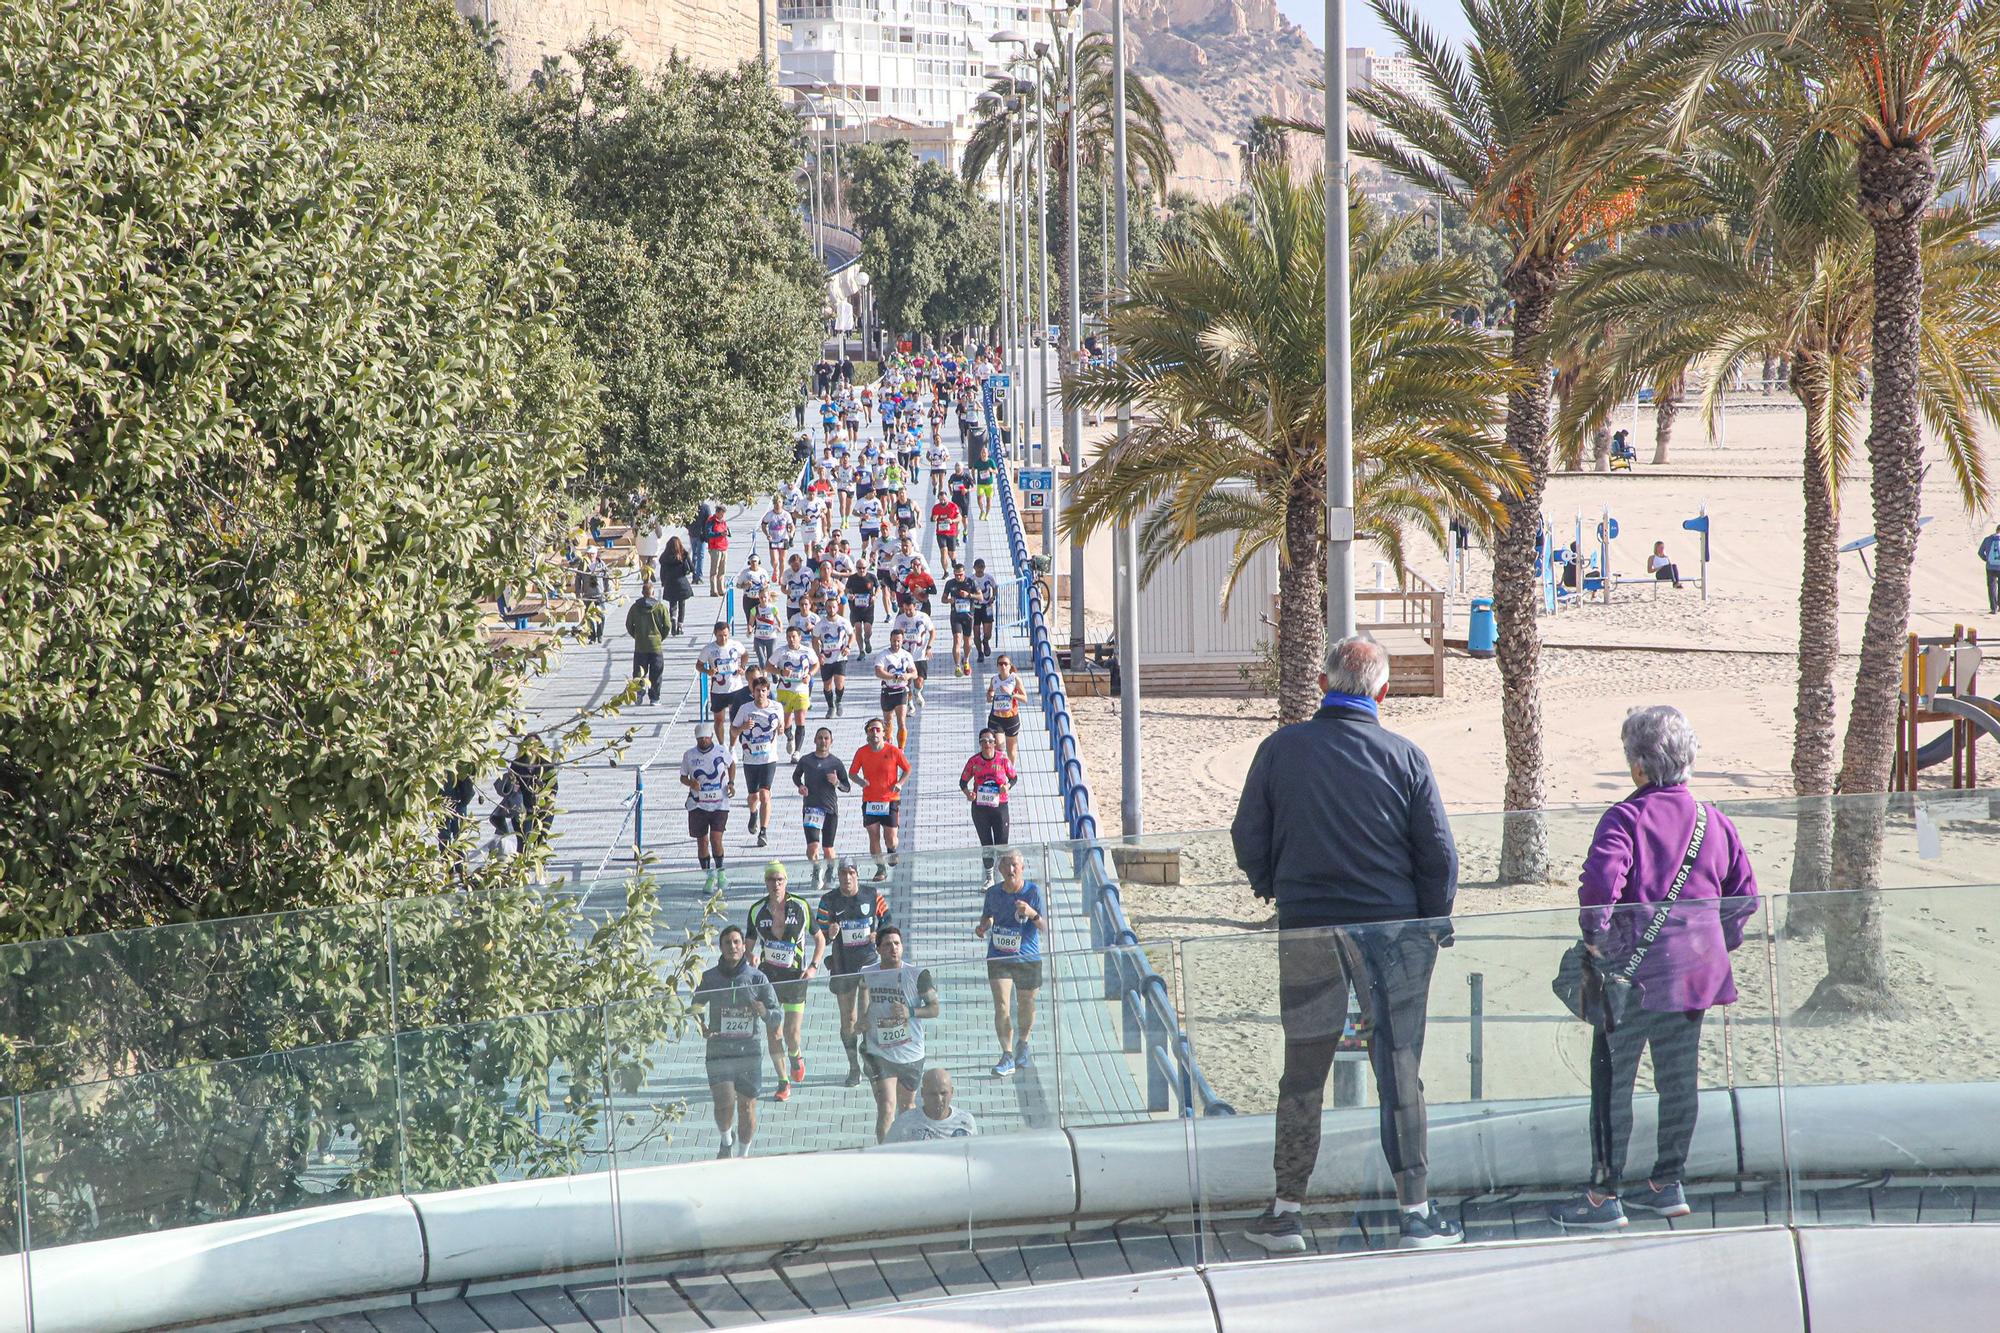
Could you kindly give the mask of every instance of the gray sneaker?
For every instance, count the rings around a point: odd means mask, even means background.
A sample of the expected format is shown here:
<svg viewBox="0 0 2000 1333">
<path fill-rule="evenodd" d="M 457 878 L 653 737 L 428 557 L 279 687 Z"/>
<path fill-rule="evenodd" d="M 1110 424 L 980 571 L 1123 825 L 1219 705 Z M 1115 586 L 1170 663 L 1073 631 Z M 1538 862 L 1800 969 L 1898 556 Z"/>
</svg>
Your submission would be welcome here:
<svg viewBox="0 0 2000 1333">
<path fill-rule="evenodd" d="M 1439 1248 L 1461 1244 L 1464 1239 L 1462 1228 L 1456 1223 L 1445 1218 L 1434 1200 L 1429 1203 L 1425 1212 L 1413 1214 L 1403 1210 L 1400 1219 L 1400 1248 Z"/>
<path fill-rule="evenodd" d="M 1253 1219 L 1245 1228 L 1245 1238 L 1251 1243 L 1272 1254 L 1303 1254 L 1307 1248 L 1299 1212 L 1293 1211 L 1279 1213 L 1267 1208 L 1266 1212 Z"/>
<path fill-rule="evenodd" d="M 1683 1187 L 1679 1182 L 1671 1182 L 1658 1187 L 1650 1179 L 1642 1187 L 1622 1193 L 1621 1202 L 1625 1208 L 1652 1213 L 1665 1218 L 1687 1217 L 1692 1211 L 1686 1199 Z"/>
<path fill-rule="evenodd" d="M 1625 1227 L 1628 1223 L 1619 1199 L 1614 1196 L 1599 1199 L 1587 1192 L 1551 1208 L 1548 1214 L 1550 1221 L 1565 1230 L 1608 1231 Z"/>
</svg>

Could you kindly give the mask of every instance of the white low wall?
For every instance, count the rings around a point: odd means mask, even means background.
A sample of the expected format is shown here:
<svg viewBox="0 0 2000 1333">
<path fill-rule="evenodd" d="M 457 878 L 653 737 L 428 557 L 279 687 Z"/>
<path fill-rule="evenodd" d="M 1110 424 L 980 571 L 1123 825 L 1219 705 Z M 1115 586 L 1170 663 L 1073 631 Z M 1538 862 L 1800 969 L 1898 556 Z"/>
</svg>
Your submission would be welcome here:
<svg viewBox="0 0 2000 1333">
<path fill-rule="evenodd" d="M 511 1280 L 684 1255 L 897 1235 L 947 1234 L 970 1226 L 1189 1211 L 1197 1189 L 1206 1208 L 1256 1207 L 1272 1193 L 1270 1117 L 1151 1121 L 814 1155 L 693 1163 L 385 1199 L 36 1250 L 26 1294 L 20 1263 L 0 1264 L 0 1333 L 24 1333 L 30 1294 L 35 1333 L 124 1333 L 178 1323 L 225 1319 L 448 1284 Z M 2000 1172 L 2000 1084 L 1797 1087 L 1758 1089 L 1704 1093 L 1688 1176 L 1728 1180 L 1742 1170 L 1753 1178 L 1826 1177 Z M 1431 1185 L 1441 1195 L 1581 1184 L 1589 1172 L 1588 1107 L 1567 1101 L 1440 1105 L 1430 1118 Z M 1389 1193 L 1374 1109 L 1329 1111 L 1313 1189 L 1332 1197 Z M 1652 1098 L 1638 1099 L 1633 1152 L 1646 1156 L 1654 1130 Z"/>
</svg>

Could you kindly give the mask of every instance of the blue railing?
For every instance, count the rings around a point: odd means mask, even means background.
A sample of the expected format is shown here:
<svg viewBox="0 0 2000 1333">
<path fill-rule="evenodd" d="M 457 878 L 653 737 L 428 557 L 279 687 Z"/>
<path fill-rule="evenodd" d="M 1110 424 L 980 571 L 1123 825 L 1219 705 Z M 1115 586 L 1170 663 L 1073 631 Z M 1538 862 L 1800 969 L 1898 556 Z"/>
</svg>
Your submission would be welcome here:
<svg viewBox="0 0 2000 1333">
<path fill-rule="evenodd" d="M 1035 675 L 1054 754 L 1060 795 L 1069 837 L 1078 843 L 1072 854 L 1090 921 L 1092 949 L 1104 950 L 1104 999 L 1119 1002 L 1123 1050 L 1145 1056 L 1148 1111 L 1161 1112 L 1178 1108 L 1181 1115 L 1234 1115 L 1234 1108 L 1218 1097 L 1198 1067 L 1164 979 L 1151 967 L 1123 911 L 1117 879 L 1105 856 L 1061 674 L 1048 631 L 1047 608 L 1031 576 L 1028 551 L 1006 467 L 995 469 L 1012 560 L 1030 640 Z"/>
</svg>

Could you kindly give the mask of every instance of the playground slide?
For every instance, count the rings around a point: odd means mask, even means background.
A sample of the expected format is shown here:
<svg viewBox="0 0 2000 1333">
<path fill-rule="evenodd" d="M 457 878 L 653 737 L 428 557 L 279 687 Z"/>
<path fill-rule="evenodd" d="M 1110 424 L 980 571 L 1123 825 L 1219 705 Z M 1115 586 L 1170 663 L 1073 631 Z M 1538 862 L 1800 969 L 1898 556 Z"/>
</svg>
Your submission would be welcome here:
<svg viewBox="0 0 2000 1333">
<path fill-rule="evenodd" d="M 1951 715 L 1971 722 L 1991 737 L 2000 741 L 2000 701 L 1977 696 L 1959 697 L 1941 694 L 1930 696 L 1925 706 L 1932 711 Z M 1918 748 L 1917 765 L 1919 769 L 1927 768 L 1951 757 L 1951 732 L 1946 732 Z"/>
</svg>

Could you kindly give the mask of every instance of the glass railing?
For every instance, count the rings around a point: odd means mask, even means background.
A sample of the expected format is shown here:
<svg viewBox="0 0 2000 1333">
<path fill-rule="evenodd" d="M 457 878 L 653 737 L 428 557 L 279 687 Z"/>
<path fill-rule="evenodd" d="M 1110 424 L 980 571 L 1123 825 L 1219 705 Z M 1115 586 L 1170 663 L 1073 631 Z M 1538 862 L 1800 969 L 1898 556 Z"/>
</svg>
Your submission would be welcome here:
<svg viewBox="0 0 2000 1333">
<path fill-rule="evenodd" d="M 951 953 L 942 927 L 911 948 L 909 990 L 861 987 L 862 1070 L 850 1079 L 838 997 L 822 976 L 800 989 L 797 1082 L 781 1010 L 775 1051 L 765 1013 L 697 1008 L 732 1038 L 712 1043 L 693 1025 L 688 983 L 643 998 L 410 1030 L 31 1093 L 1 1105 L 0 1144 L 12 1183 L 0 1208 L 0 1247 L 31 1245 L 29 1295 L 49 1326 L 119 1328 L 214 1320 L 426 1289 L 426 1300 L 500 1289 L 597 1318 L 638 1311 L 655 1325 L 848 1309 L 961 1291 L 1291 1254 L 1405 1246 L 1404 1205 L 1428 1199 L 1475 1243 L 1592 1232 L 1993 1218 L 1989 1181 L 2000 1168 L 1993 970 L 2000 886 L 1946 886 L 1624 906 L 1581 917 L 1577 906 L 1312 931 L 1247 931 L 1143 946 L 1160 988 L 1136 1027 L 1104 981 L 1138 971 L 1096 949 L 1054 950 L 1030 973 Z M 1580 938 L 1616 973 L 1648 931 L 1655 934 L 1609 1035 L 1575 1017 L 1553 984 Z M 191 1229 L 207 1280 L 158 1290 L 144 1319 L 108 1296 L 150 1233 Z M 1028 1066 L 1001 1075 L 995 977 L 1012 985 L 1015 1034 L 1033 981 Z M 231 1279 L 281 1232 L 303 1247 L 236 1294 Z M 1235 1114 L 1179 1115 L 1197 1065 Z M 1276 1194 L 1301 1205 L 1295 1234 L 1257 1221 Z M 1578 1211 L 1590 1186 L 1629 1197 L 1622 1210 Z M 411 972 L 407 993 L 440 1010 L 444 990 Z M 388 1255 L 349 1275 L 360 1235 Z M 1180 1086 L 1163 1113 L 1148 1095 L 1155 1077 Z"/>
</svg>

